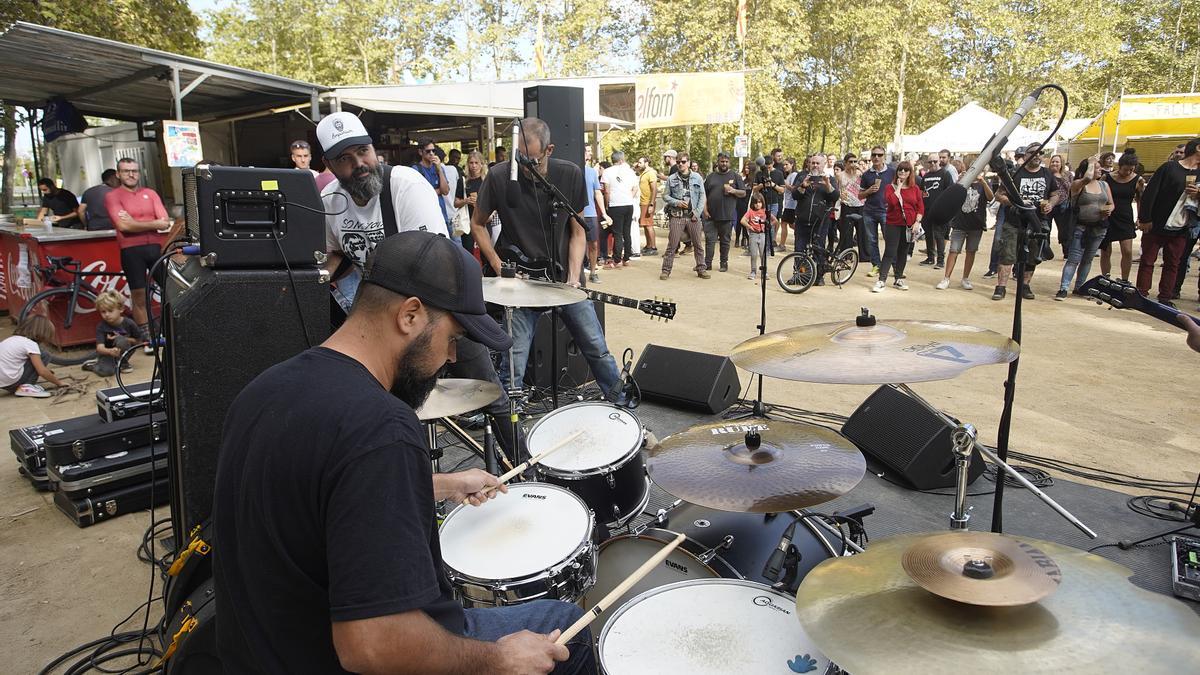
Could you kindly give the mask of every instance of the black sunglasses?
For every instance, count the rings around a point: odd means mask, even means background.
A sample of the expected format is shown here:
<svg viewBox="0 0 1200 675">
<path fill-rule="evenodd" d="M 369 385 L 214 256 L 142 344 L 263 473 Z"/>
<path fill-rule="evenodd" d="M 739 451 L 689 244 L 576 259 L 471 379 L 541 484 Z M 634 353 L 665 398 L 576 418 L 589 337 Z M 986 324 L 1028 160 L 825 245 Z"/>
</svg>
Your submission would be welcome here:
<svg viewBox="0 0 1200 675">
<path fill-rule="evenodd" d="M 427 148 L 429 149 L 424 149 L 423 148 L 422 153 L 427 154 L 432 154 L 436 152 L 435 148 Z"/>
<path fill-rule="evenodd" d="M 885 153 L 871 153 L 871 157 L 883 157 Z"/>
</svg>

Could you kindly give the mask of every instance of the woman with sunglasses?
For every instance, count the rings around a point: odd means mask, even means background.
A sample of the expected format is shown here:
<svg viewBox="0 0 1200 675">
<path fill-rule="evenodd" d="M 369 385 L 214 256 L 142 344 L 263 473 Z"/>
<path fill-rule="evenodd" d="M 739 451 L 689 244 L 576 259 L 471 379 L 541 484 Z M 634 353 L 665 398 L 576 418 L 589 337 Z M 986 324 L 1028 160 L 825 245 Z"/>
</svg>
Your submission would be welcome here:
<svg viewBox="0 0 1200 675">
<path fill-rule="evenodd" d="M 886 208 L 884 229 L 885 249 L 881 261 L 878 278 L 872 290 L 877 293 L 884 291 L 889 270 L 894 267 L 895 275 L 893 286 L 900 290 L 909 290 L 902 277 L 906 265 L 913 226 L 921 220 L 924 210 L 922 190 L 917 186 L 911 161 L 902 161 L 895 167 L 895 180 L 883 189 Z"/>
</svg>

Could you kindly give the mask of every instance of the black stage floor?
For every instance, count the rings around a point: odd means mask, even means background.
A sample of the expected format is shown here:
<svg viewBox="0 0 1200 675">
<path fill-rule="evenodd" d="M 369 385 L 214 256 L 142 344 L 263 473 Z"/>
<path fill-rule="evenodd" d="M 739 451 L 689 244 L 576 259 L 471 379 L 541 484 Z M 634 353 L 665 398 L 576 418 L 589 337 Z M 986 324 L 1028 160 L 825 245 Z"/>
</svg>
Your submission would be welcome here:
<svg viewBox="0 0 1200 675">
<path fill-rule="evenodd" d="M 1138 539 L 1179 526 L 1136 514 L 1125 505 L 1129 495 L 1107 489 L 1080 484 L 1052 474 L 1054 484 L 1043 491 L 1100 535 L 1093 541 L 1025 489 L 1006 486 L 1004 502 L 1004 529 L 1006 533 L 1050 541 L 1086 550 L 1097 545 Z M 871 465 L 859 485 L 842 497 L 810 510 L 831 513 L 867 502 L 877 508 L 865 521 L 865 530 L 872 541 L 900 534 L 948 530 L 954 497 L 922 493 L 901 487 L 877 475 L 878 469 Z M 1132 569 L 1132 583 L 1151 591 L 1171 595 L 1170 547 L 1162 539 L 1128 551 L 1111 546 L 1098 549 L 1095 553 Z M 694 425 L 721 420 L 721 416 L 699 414 L 644 402 L 634 412 L 644 426 L 660 439 Z M 972 508 L 970 530 L 990 531 L 993 495 L 969 498 L 968 503 Z M 483 465 L 459 447 L 447 447 L 443 467 L 445 471 L 463 461 L 462 467 Z M 675 499 L 652 484 L 648 514 L 671 504 Z M 995 483 L 981 476 L 971 487 L 970 493 L 991 493 Z M 1200 614 L 1200 603 L 1185 601 L 1191 607 Z M 650 518 L 641 517 L 632 524 L 639 524 Z"/>
</svg>

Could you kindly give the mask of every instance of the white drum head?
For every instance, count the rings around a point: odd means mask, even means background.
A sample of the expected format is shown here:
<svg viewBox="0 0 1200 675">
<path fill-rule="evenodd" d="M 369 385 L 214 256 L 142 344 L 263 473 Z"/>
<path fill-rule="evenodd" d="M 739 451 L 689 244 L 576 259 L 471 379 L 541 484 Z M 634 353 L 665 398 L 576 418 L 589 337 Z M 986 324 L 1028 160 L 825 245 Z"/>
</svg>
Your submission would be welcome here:
<svg viewBox="0 0 1200 675">
<path fill-rule="evenodd" d="M 750 581 L 713 579 L 681 582 L 648 591 L 627 602 L 609 620 L 600 638 L 599 651 L 603 670 L 610 675 L 657 673 L 685 673 L 689 675 L 741 673 L 780 673 L 805 672 L 820 675 L 826 672 L 830 661 L 817 650 L 804 632 L 796 615 L 795 598 Z"/>
<path fill-rule="evenodd" d="M 642 427 L 636 417 L 627 410 L 604 402 L 585 402 L 560 408 L 546 415 L 531 428 L 527 438 L 528 450 L 532 456 L 550 449 L 571 434 L 581 430 L 583 434 L 567 445 L 555 451 L 541 461 L 541 465 L 550 470 L 584 472 L 615 464 L 639 449 L 642 441 Z"/>
<path fill-rule="evenodd" d="M 499 580 L 524 578 L 551 568 L 566 559 L 591 537 L 589 511 L 580 499 L 565 489 L 541 483 L 510 485 L 507 494 L 501 494 L 478 507 L 465 504 L 458 507 L 447 516 L 439 530 L 443 562 L 452 570 L 479 579 Z"/>
</svg>

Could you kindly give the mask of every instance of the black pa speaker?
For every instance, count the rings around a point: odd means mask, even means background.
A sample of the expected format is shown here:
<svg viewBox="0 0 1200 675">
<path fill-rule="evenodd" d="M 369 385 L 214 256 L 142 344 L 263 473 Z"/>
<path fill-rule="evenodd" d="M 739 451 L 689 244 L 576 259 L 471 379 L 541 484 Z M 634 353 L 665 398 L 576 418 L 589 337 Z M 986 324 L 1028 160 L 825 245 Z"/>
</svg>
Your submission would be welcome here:
<svg viewBox="0 0 1200 675">
<path fill-rule="evenodd" d="M 560 159 L 571 161 L 582 169 L 584 164 L 584 114 L 583 89 L 576 87 L 546 86 L 533 86 L 524 88 L 524 117 L 536 117 L 546 122 L 550 129 L 551 141 L 555 147 L 553 156 Z"/>
<path fill-rule="evenodd" d="M 557 336 L 552 333 L 552 313 L 547 311 L 538 318 L 527 364 L 524 380 L 526 386 L 549 389 L 557 384 L 562 390 L 582 386 L 594 379 L 586 359 L 575 343 L 572 336 L 565 323 L 559 319 Z M 593 302 L 602 331 L 605 324 L 605 305 L 601 302 Z M 556 376 L 553 367 L 553 350 L 557 350 L 558 375 Z"/>
<path fill-rule="evenodd" d="M 662 402 L 672 406 L 697 409 L 710 413 L 719 413 L 733 404 L 740 396 L 740 380 L 735 367 L 729 357 L 648 344 L 642 352 L 633 372 L 633 376 L 645 399 Z"/>
<path fill-rule="evenodd" d="M 955 483 L 955 467 L 952 438 L 953 428 L 923 405 L 894 386 L 885 385 L 878 388 L 850 417 L 842 428 L 842 433 L 866 454 L 888 467 L 916 490 L 926 490 L 953 487 Z M 968 476 L 971 483 L 984 471 L 984 462 L 976 449 L 972 454 Z"/>
<path fill-rule="evenodd" d="M 176 542 L 188 542 L 191 529 L 210 518 L 218 454 L 226 411 L 239 392 L 263 370 L 325 340 L 330 333 L 329 288 L 318 269 L 293 269 L 291 280 L 286 270 L 225 270 L 202 267 L 194 256 L 187 264 L 169 274 L 163 316 L 166 339 L 163 380 L 167 398 L 169 451 L 168 468 L 171 480 L 171 512 Z"/>
</svg>

